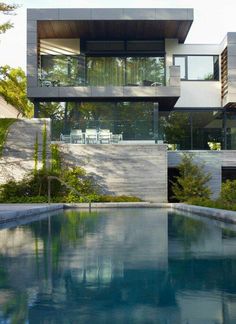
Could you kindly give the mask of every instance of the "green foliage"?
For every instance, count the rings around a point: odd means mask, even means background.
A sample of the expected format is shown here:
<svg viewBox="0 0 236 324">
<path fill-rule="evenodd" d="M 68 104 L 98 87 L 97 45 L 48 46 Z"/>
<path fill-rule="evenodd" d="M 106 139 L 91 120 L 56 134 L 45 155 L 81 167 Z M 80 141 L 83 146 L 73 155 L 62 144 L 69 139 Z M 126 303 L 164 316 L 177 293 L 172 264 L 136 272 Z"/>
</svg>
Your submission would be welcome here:
<svg viewBox="0 0 236 324">
<path fill-rule="evenodd" d="M 205 172 L 203 164 L 194 164 L 192 156 L 188 155 L 189 154 L 184 154 L 181 162 L 178 167 L 179 169 L 180 175 L 176 177 L 176 182 L 173 183 L 172 189 L 174 194 L 174 198 L 182 202 L 187 202 L 191 200 L 196 198 L 200 198 L 209 199 L 211 192 L 207 184 L 211 178 L 210 174 Z"/>
<path fill-rule="evenodd" d="M 32 117 L 33 113 L 33 104 L 28 100 L 26 92 L 26 84 L 27 84 L 25 72 L 20 68 L 12 68 L 7 65 L 3 66 L 0 66 L 0 94 L 6 101 L 8 103 L 12 105 L 18 109 L 19 113 L 22 113 L 22 115 L 28 117 Z"/>
<path fill-rule="evenodd" d="M 99 202 L 141 202 L 143 201 L 139 198 L 134 196 L 124 196 L 126 195 L 119 196 L 103 195 L 104 196 L 100 196 Z"/>
<path fill-rule="evenodd" d="M 220 199 L 223 204 L 230 205 L 236 205 L 236 180 L 231 180 L 233 181 L 228 180 L 222 184 L 221 194 L 220 195 Z"/>
<path fill-rule="evenodd" d="M 34 147 L 34 173 L 36 176 L 38 169 L 38 133 L 36 133 L 36 135 Z"/>
<path fill-rule="evenodd" d="M 61 168 L 61 160 L 60 156 L 59 147 L 57 144 L 53 144 L 50 146 L 51 150 L 51 171 L 54 172 L 60 172 Z"/>
<path fill-rule="evenodd" d="M 1 157 L 2 152 L 7 136 L 9 127 L 16 121 L 16 119 L 10 118 L 3 118 L 5 119 L 0 119 L 0 155 Z"/>
<path fill-rule="evenodd" d="M 47 166 L 47 131 L 46 122 L 45 122 L 43 127 L 42 138 L 42 168 L 43 172 L 46 172 Z"/>
<path fill-rule="evenodd" d="M 0 4 L 0 13 L 6 15 L 14 14 L 14 12 L 19 6 L 14 4 L 10 5 L 11 4 L 6 4 L 2 2 Z M 13 27 L 13 24 L 9 21 L 6 22 L 0 25 L 0 34 L 2 34 L 4 33 L 9 29 Z"/>
</svg>

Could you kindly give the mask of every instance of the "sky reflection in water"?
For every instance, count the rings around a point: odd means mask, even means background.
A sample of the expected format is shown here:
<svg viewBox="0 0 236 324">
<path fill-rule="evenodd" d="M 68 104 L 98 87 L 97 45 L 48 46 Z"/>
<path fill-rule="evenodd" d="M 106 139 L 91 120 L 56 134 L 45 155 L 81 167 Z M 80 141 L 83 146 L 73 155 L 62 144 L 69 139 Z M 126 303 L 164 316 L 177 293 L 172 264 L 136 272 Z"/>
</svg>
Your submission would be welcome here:
<svg viewBox="0 0 236 324">
<path fill-rule="evenodd" d="M 117 210 L 103 210 L 89 214 L 85 212 L 71 211 L 25 225 L 0 231 L 0 323 L 151 323 L 176 324 L 180 323 L 197 324 L 236 323 L 236 227 L 200 218 L 196 216 L 183 216 L 164 209 L 121 209 Z"/>
</svg>

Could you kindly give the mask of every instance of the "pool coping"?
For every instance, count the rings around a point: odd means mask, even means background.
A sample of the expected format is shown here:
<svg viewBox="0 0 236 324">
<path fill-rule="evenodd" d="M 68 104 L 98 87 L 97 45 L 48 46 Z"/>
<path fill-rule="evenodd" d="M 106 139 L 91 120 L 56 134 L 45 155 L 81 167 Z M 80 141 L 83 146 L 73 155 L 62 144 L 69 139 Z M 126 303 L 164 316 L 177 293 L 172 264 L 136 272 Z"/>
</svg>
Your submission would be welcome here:
<svg viewBox="0 0 236 324">
<path fill-rule="evenodd" d="M 64 208 L 64 204 L 0 204 L 0 224 L 12 221 L 16 221 L 22 219 L 33 216 L 37 216 L 46 213 L 59 210 L 63 210 Z"/>
<path fill-rule="evenodd" d="M 236 224 L 236 212 L 227 210 L 205 207 L 192 205 L 188 205 L 183 203 L 164 203 L 142 202 L 113 202 L 111 203 L 92 203 L 91 206 L 92 210 L 96 209 L 123 208 L 169 208 L 169 209 L 192 213 L 205 217 L 218 220 L 223 222 Z M 59 210 L 68 209 L 82 209 L 89 210 L 89 203 L 55 203 L 49 204 L 45 203 L 43 204 L 0 204 L 0 223 L 4 223 L 17 220 L 24 219 L 28 217 L 41 215 L 41 214 Z"/>
</svg>

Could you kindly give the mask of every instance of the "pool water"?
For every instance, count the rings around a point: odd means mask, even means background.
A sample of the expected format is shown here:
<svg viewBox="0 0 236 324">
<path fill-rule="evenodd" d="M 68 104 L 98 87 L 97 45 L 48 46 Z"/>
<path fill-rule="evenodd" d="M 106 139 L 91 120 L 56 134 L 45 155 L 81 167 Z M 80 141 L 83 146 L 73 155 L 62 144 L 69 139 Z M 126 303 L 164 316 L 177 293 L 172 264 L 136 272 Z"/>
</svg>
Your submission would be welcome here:
<svg viewBox="0 0 236 324">
<path fill-rule="evenodd" d="M 236 323 L 236 226 L 226 224 L 192 215 L 185 215 L 165 209 L 120 209 L 94 211 L 90 213 L 71 210 L 27 224 L 0 230 L 0 323 L 106 323 L 110 324 L 121 323 L 201 324 Z"/>
</svg>

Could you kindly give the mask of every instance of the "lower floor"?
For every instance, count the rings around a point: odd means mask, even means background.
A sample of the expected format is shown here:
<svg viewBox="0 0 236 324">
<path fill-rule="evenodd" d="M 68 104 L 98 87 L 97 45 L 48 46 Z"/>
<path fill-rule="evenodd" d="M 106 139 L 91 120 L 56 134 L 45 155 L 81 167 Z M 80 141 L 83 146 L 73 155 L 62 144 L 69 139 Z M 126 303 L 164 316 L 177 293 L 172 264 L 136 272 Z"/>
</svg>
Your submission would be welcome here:
<svg viewBox="0 0 236 324">
<path fill-rule="evenodd" d="M 51 118 L 52 122 L 52 139 L 63 141 L 67 143 L 91 144 L 97 144 L 118 143 L 122 141 L 154 141 L 168 144 L 169 150 L 219 150 L 223 149 L 232 150 L 236 149 L 236 111 L 227 111 L 221 108 L 175 108 L 169 111 L 163 111 L 158 108 L 158 103 L 148 102 L 80 102 L 42 102 L 38 103 L 35 113 L 35 117 L 47 118 Z"/>
<path fill-rule="evenodd" d="M 128 141 L 123 140 L 123 145 L 115 144 L 106 145 L 98 144 L 79 145 L 67 143 L 59 142 L 60 150 L 64 163 L 69 166 L 82 166 L 95 180 L 104 194 L 123 195 L 130 195 L 139 197 L 145 201 L 162 202 L 167 202 L 168 198 L 168 189 L 170 189 L 168 182 L 171 172 L 177 168 L 181 160 L 182 155 L 187 152 L 192 155 L 196 164 L 204 164 L 205 172 L 210 172 L 212 176 L 209 185 L 213 194 L 212 197 L 215 198 L 220 194 L 222 180 L 231 179 L 235 179 L 236 173 L 236 150 L 183 150 L 167 151 L 167 144 L 155 144 L 154 141 Z M 20 119 L 9 128 L 8 134 L 0 163 L 0 183 L 4 183 L 11 178 L 18 180 L 22 179 L 26 174 L 33 170 L 35 165 L 34 156 L 35 152 L 34 149 L 36 138 L 38 138 L 39 168 L 42 164 L 43 134 L 46 124 L 48 144 L 48 154 L 50 154 L 51 135 L 51 121 L 48 119 Z"/>
</svg>

